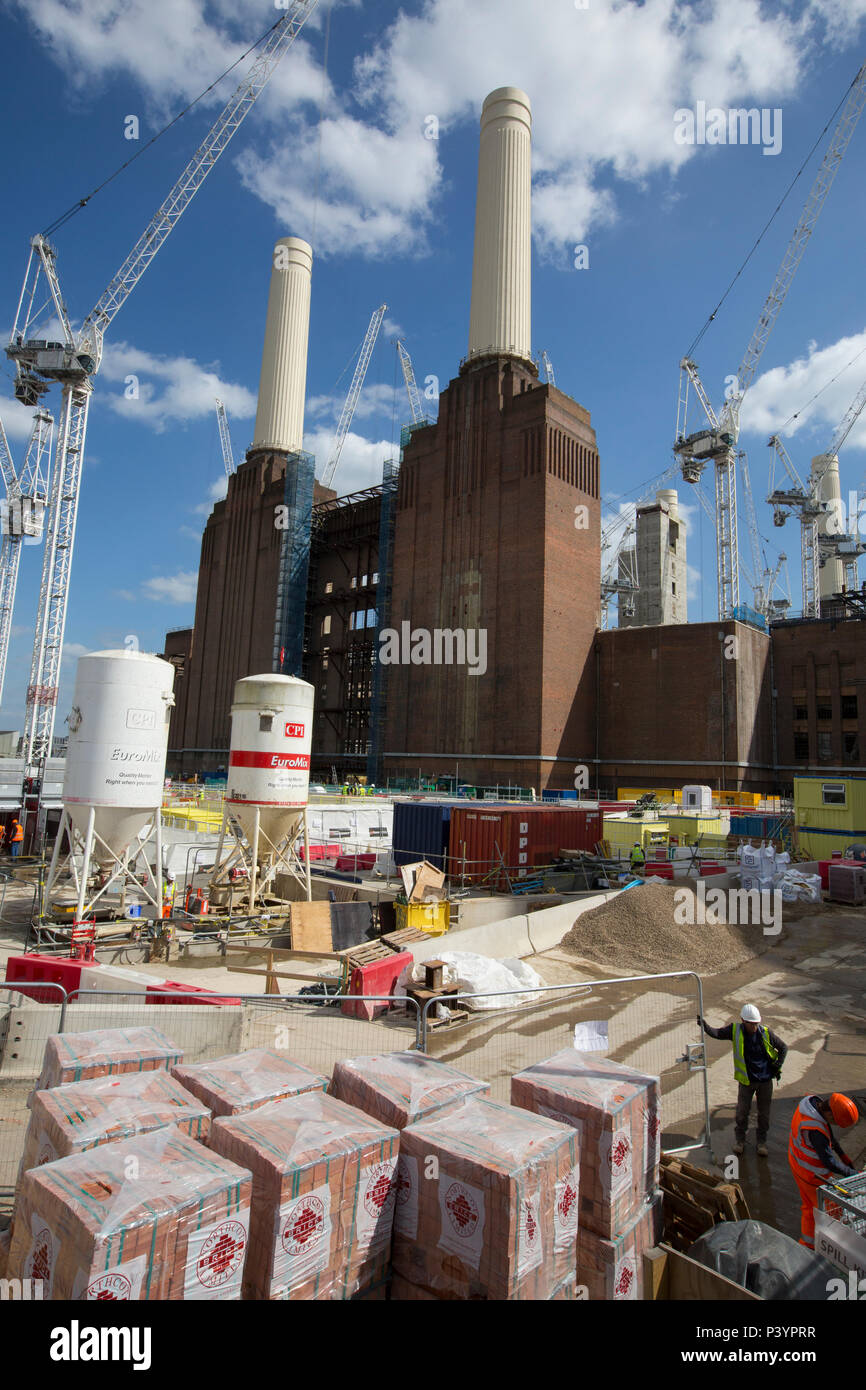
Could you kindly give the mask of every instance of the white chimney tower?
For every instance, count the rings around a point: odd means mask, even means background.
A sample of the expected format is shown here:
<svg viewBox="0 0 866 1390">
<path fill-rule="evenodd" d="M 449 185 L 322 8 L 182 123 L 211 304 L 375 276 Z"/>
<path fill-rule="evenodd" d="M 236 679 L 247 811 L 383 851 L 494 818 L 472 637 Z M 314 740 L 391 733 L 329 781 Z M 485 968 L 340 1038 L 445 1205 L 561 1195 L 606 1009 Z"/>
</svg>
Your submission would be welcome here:
<svg viewBox="0 0 866 1390">
<path fill-rule="evenodd" d="M 270 448 L 290 452 L 302 449 L 303 436 L 311 287 L 312 249 L 308 243 L 296 237 L 284 237 L 277 242 L 274 249 L 255 427 L 252 449 Z"/>
<path fill-rule="evenodd" d="M 831 504 L 832 510 L 818 519 L 818 535 L 833 535 L 845 528 L 842 521 L 840 475 L 838 458 L 834 455 L 823 454 L 812 458 L 811 475 L 813 481 L 818 480 L 817 495 L 820 500 Z M 824 564 L 817 572 L 819 601 L 823 602 L 842 590 L 844 579 L 844 563 L 838 556 L 828 556 Z"/>
<path fill-rule="evenodd" d="M 498 352 L 531 359 L 531 110 L 528 95 L 514 87 L 502 87 L 489 94 L 482 105 L 469 342 L 469 358 Z"/>
</svg>

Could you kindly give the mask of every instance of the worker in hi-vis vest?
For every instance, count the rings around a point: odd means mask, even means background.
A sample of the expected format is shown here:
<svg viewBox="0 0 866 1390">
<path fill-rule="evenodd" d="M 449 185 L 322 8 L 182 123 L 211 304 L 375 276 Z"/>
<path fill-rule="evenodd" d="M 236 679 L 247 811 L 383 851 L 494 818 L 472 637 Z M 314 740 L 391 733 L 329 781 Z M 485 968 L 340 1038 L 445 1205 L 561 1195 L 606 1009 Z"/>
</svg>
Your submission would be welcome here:
<svg viewBox="0 0 866 1390">
<path fill-rule="evenodd" d="M 815 1215 L 818 1188 L 836 1175 L 849 1176 L 857 1171 L 834 1137 L 830 1126 L 832 1121 L 840 1128 L 848 1128 L 857 1123 L 859 1116 L 856 1104 L 848 1096 L 834 1092 L 827 1100 L 815 1094 L 802 1099 L 793 1114 L 788 1149 L 789 1163 L 801 1197 L 801 1229 L 800 1244 L 814 1249 Z"/>
<path fill-rule="evenodd" d="M 16 818 L 12 822 L 10 836 L 10 843 L 11 853 L 13 857 L 18 857 L 21 853 L 23 838 L 23 827 Z"/>
<path fill-rule="evenodd" d="M 734 1073 L 738 1086 L 733 1153 L 743 1154 L 753 1096 L 757 1096 L 757 1151 L 759 1156 L 767 1158 L 768 1150 L 766 1142 L 769 1129 L 773 1082 L 781 1080 L 781 1072 L 788 1050 L 784 1042 L 762 1023 L 760 1013 L 755 1005 L 747 1004 L 742 1007 L 740 1020 L 714 1029 L 699 1014 L 698 1023 L 707 1035 L 717 1040 L 729 1040 L 732 1044 Z"/>
<path fill-rule="evenodd" d="M 642 873 L 645 867 L 645 858 L 644 853 L 640 844 L 636 842 L 633 847 L 630 857 L 630 867 L 633 873 Z"/>
</svg>

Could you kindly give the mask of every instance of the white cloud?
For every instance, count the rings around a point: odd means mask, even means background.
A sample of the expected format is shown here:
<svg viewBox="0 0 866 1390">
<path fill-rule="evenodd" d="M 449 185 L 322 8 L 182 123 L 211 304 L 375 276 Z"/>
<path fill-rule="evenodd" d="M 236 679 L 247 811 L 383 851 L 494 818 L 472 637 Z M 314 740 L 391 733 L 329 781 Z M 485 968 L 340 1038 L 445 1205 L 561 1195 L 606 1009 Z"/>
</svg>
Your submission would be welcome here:
<svg viewBox="0 0 866 1390">
<path fill-rule="evenodd" d="M 383 321 L 381 329 L 384 336 L 388 338 L 403 338 L 405 335 L 403 328 L 396 322 L 386 315 Z"/>
<path fill-rule="evenodd" d="M 142 589 L 146 597 L 158 602 L 178 604 L 191 604 L 195 602 L 198 578 L 197 571 L 179 572 L 171 576 L 156 576 L 143 582 Z"/>
<path fill-rule="evenodd" d="M 787 440 L 802 432 L 803 442 L 798 444 L 798 453 L 817 453 L 829 447 L 836 429 L 866 381 L 866 334 L 866 329 L 859 334 L 845 337 L 825 347 L 810 342 L 806 355 L 787 365 L 773 368 L 759 377 L 746 395 L 741 412 L 742 433 L 760 434 L 783 433 Z M 843 451 L 866 449 L 866 414 L 864 410 L 848 436 Z M 809 458 L 803 458 L 804 468 Z"/>
<path fill-rule="evenodd" d="M 26 444 L 29 440 L 33 429 L 34 410 L 24 406 L 13 398 L 0 397 L 0 417 L 10 445 L 14 443 Z M 24 450 L 13 452 L 13 459 L 16 469 L 20 470 L 24 455 Z"/>
<path fill-rule="evenodd" d="M 332 485 L 340 495 L 371 487 L 381 483 L 384 459 L 399 457 L 399 448 L 383 440 L 375 442 L 356 434 L 350 430 L 346 438 L 338 467 Z M 324 430 L 305 431 L 304 449 L 313 454 L 316 460 L 316 474 L 320 481 L 333 441 L 332 431 Z"/>
<path fill-rule="evenodd" d="M 536 241 L 542 253 L 555 258 L 618 218 L 616 180 L 640 185 L 655 175 L 673 176 L 691 158 L 713 159 L 728 180 L 737 162 L 758 153 L 675 145 L 673 111 L 700 99 L 718 106 L 777 105 L 793 95 L 820 42 L 852 40 L 866 12 L 866 0 L 806 0 L 798 13 L 783 2 L 770 7 L 758 0 L 648 0 L 576 7 L 567 0 L 529 6 L 522 0 L 427 0 L 413 15 L 403 12 L 356 58 L 353 88 L 338 92 L 321 68 L 323 6 L 285 56 L 251 117 L 264 137 L 242 140 L 234 160 L 245 186 L 273 210 L 282 225 L 311 240 L 318 255 L 353 253 L 373 258 L 430 251 L 447 137 L 462 124 L 477 138 L 477 120 L 484 93 L 509 82 L 524 87 L 533 101 Z M 273 20 L 273 6 L 261 0 L 71 0 L 16 0 L 57 62 L 82 92 L 101 78 L 132 77 L 147 102 L 167 113 L 201 90 Z M 211 108 L 233 88 L 237 72 L 206 99 Z M 441 139 L 430 139 L 429 116 L 436 116 Z"/>
<path fill-rule="evenodd" d="M 68 642 L 64 642 L 62 650 L 61 659 L 63 663 L 70 661 L 76 660 L 89 652 L 91 648 L 80 643 Z"/>
<path fill-rule="evenodd" d="M 197 505 L 192 509 L 193 513 L 204 517 L 209 517 L 213 509 L 214 503 L 222 500 L 226 497 L 228 488 L 228 480 L 224 472 L 219 478 L 210 485 L 208 492 L 208 500 Z M 197 533 L 200 540 L 200 533 Z"/>
<path fill-rule="evenodd" d="M 372 383 L 363 387 L 354 412 L 353 419 L 363 419 L 375 415 L 383 415 L 391 416 L 394 408 L 395 388 L 385 383 Z M 311 418 L 332 416 L 336 425 L 346 400 L 344 393 L 311 397 L 306 401 L 305 414 Z M 398 415 L 402 409 L 398 396 Z M 402 384 L 398 390 L 403 391 Z"/>
<path fill-rule="evenodd" d="M 230 418 L 251 418 L 255 413 L 257 397 L 245 387 L 223 381 L 216 370 L 210 369 L 187 357 L 168 357 L 143 351 L 125 342 L 106 343 L 101 370 L 101 379 L 124 384 L 118 394 L 98 396 L 118 415 L 144 424 L 161 433 L 169 423 L 193 420 L 215 413 L 215 397 L 222 398 Z M 128 400 L 126 391 L 138 393 Z"/>
</svg>

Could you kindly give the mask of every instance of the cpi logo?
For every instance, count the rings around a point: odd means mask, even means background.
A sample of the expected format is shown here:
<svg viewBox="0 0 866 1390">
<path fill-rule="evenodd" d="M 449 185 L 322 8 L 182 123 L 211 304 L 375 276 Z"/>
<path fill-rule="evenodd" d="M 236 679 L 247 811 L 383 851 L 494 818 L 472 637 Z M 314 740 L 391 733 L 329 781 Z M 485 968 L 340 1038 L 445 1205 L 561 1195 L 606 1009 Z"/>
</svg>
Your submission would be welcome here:
<svg viewBox="0 0 866 1390">
<path fill-rule="evenodd" d="M 304 725 L 296 723 L 286 723 L 285 728 L 285 736 L 289 738 L 302 738 L 304 735 Z"/>
</svg>

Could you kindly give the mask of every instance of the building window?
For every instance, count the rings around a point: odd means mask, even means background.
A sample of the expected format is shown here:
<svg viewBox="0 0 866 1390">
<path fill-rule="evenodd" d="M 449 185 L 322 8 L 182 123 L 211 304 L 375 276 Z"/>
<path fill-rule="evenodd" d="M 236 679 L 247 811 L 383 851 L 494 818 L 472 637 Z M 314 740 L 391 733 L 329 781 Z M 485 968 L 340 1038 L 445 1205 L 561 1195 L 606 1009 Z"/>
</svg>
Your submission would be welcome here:
<svg viewBox="0 0 866 1390">
<path fill-rule="evenodd" d="M 818 756 L 819 760 L 826 760 L 832 758 L 832 734 L 828 731 L 819 731 L 817 736 Z"/>
<path fill-rule="evenodd" d="M 802 703 L 795 699 L 794 704 L 794 719 L 797 720 L 804 721 L 808 719 L 808 709 L 806 704 Z"/>
<path fill-rule="evenodd" d="M 377 611 L 375 608 L 367 609 L 367 628 L 375 628 L 377 623 Z"/>
<path fill-rule="evenodd" d="M 328 669 L 329 665 L 329 656 L 323 656 L 321 662 L 321 668 L 323 671 Z"/>
<path fill-rule="evenodd" d="M 367 587 L 368 576 L 367 574 L 364 574 L 361 579 L 361 587 Z"/>
<path fill-rule="evenodd" d="M 262 714 L 260 717 L 259 726 L 260 732 L 271 732 L 273 724 L 273 716 L 269 714 Z"/>
<path fill-rule="evenodd" d="M 818 697 L 816 714 L 819 722 L 828 722 L 832 720 L 832 705 L 827 697 L 823 696 Z"/>
<path fill-rule="evenodd" d="M 371 585 L 373 586 L 377 585 L 379 580 L 379 576 L 378 572 L 373 572 L 371 579 Z"/>
<path fill-rule="evenodd" d="M 841 697 L 841 716 L 843 720 L 854 719 L 858 719 L 858 703 L 856 694 L 843 694 Z"/>
<path fill-rule="evenodd" d="M 350 587 L 353 589 L 357 589 L 357 576 L 352 576 L 350 583 Z"/>
<path fill-rule="evenodd" d="M 859 763 L 860 759 L 859 754 L 859 737 L 857 732 L 843 732 L 843 749 L 844 761 L 855 763 Z"/>
<path fill-rule="evenodd" d="M 809 745 L 808 734 L 804 733 L 794 733 L 794 756 L 798 759 L 808 759 L 809 753 Z"/>
<path fill-rule="evenodd" d="M 321 635 L 329 635 L 331 631 L 331 615 L 326 615 L 323 619 L 322 624 Z"/>
<path fill-rule="evenodd" d="M 675 595 L 676 593 L 676 583 L 672 581 L 672 594 Z"/>
<path fill-rule="evenodd" d="M 846 802 L 846 791 L 845 784 L 841 782 L 822 783 L 822 801 L 824 805 L 836 805 L 845 806 Z"/>
<path fill-rule="evenodd" d="M 326 581 L 324 589 L 325 594 L 329 594 L 333 592 L 333 581 Z"/>
</svg>

